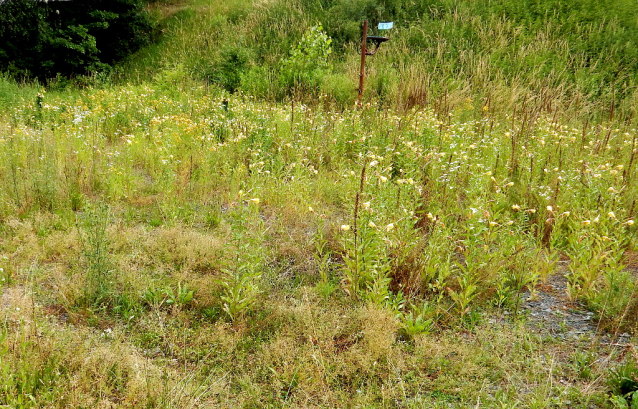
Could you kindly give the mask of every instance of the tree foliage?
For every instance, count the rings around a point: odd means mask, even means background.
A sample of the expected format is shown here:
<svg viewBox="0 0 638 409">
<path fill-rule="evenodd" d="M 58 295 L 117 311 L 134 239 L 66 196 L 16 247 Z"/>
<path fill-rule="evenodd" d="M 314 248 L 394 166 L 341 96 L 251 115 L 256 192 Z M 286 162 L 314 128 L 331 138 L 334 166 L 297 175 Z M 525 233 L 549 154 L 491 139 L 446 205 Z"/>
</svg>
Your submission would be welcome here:
<svg viewBox="0 0 638 409">
<path fill-rule="evenodd" d="M 45 79 L 59 75 L 69 76 L 110 69 L 110 65 L 135 51 L 147 43 L 152 26 L 149 16 L 143 9 L 143 0 L 104 0 L 60 1 L 10 0 L 0 4 L 0 55 L 0 70 L 6 71 L 15 76 Z"/>
</svg>

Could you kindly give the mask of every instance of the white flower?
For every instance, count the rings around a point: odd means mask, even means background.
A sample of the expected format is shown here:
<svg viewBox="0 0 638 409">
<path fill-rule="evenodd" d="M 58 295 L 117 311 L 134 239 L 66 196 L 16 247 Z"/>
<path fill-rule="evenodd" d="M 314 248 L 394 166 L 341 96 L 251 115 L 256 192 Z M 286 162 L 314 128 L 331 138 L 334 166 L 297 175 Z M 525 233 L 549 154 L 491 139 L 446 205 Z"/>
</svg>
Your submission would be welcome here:
<svg viewBox="0 0 638 409">
<path fill-rule="evenodd" d="M 395 224 L 391 223 L 387 225 L 385 229 L 386 231 L 387 232 L 388 232 L 394 229 L 394 225 Z"/>
<path fill-rule="evenodd" d="M 340 229 L 343 231 L 349 231 L 350 229 L 350 225 L 341 225 Z"/>
</svg>

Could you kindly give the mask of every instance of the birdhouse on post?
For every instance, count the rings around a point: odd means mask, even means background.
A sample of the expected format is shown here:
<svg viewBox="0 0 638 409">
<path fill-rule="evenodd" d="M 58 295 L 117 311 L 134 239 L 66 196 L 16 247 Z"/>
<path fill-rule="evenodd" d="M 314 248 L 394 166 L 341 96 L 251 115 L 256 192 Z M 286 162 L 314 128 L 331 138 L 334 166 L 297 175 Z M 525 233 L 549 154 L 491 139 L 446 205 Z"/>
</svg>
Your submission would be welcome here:
<svg viewBox="0 0 638 409">
<path fill-rule="evenodd" d="M 363 23 L 362 43 L 361 52 L 361 62 L 359 79 L 358 98 L 358 105 L 361 106 L 361 103 L 364 85 L 365 71 L 365 60 L 367 55 L 374 55 L 378 50 L 381 44 L 389 40 L 389 38 L 384 36 L 367 36 L 368 26 L 368 22 L 366 19 Z M 378 30 L 388 30 L 393 28 L 393 22 L 383 22 L 378 24 Z M 374 44 L 374 48 L 370 52 L 367 46 L 368 42 Z"/>
</svg>

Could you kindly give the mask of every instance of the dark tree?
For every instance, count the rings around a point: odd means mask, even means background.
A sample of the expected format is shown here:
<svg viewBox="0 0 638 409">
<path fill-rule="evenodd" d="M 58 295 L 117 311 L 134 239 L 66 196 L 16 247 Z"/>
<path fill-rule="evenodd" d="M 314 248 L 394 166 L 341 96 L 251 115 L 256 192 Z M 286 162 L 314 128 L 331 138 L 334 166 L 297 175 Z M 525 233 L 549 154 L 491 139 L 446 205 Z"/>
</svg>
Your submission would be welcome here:
<svg viewBox="0 0 638 409">
<path fill-rule="evenodd" d="M 9 72 L 13 75 L 43 79 L 54 77 L 59 74 L 69 76 L 108 69 L 110 65 L 137 50 L 148 42 L 152 26 L 150 18 L 143 8 L 144 4 L 143 0 L 88 0 L 66 1 L 7 0 L 0 5 L 0 70 Z"/>
</svg>

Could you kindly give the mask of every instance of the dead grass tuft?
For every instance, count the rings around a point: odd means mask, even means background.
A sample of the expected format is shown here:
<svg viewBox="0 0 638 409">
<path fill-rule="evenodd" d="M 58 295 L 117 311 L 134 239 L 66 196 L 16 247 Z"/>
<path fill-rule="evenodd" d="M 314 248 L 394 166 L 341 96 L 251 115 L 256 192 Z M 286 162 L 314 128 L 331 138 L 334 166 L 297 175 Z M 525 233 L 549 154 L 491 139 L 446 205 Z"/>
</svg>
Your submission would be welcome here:
<svg viewBox="0 0 638 409">
<path fill-rule="evenodd" d="M 181 227 L 159 228 L 150 232 L 141 245 L 146 254 L 153 258 L 157 258 L 165 263 L 171 264 L 180 269 L 188 269 L 204 273 L 214 270 L 219 264 L 223 242 L 218 238 L 209 234 L 199 232 L 193 229 L 179 226 Z"/>
</svg>

